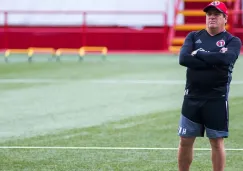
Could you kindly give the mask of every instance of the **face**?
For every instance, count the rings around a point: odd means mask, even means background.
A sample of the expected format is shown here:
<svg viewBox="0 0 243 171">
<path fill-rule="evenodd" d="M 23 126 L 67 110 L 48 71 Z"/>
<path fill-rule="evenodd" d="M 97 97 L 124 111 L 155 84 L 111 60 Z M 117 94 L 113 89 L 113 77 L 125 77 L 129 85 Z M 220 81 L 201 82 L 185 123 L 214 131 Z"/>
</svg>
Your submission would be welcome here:
<svg viewBox="0 0 243 171">
<path fill-rule="evenodd" d="M 225 27 L 226 22 L 227 24 L 227 16 L 222 13 L 216 9 L 215 8 L 211 8 L 207 11 L 206 16 L 206 23 L 208 28 L 211 29 L 224 29 Z"/>
</svg>

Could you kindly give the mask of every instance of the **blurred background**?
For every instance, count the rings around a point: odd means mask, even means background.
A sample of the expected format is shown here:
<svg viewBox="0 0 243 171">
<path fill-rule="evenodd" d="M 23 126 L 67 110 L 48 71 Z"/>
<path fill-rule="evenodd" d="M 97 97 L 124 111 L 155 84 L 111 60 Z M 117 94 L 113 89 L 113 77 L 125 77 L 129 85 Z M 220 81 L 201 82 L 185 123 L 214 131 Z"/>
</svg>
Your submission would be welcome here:
<svg viewBox="0 0 243 171">
<path fill-rule="evenodd" d="M 99 46 L 106 47 L 111 51 L 152 51 L 177 52 L 183 42 L 185 37 L 189 31 L 203 29 L 205 26 L 205 15 L 202 9 L 211 1 L 203 0 L 135 0 L 131 1 L 127 0 L 88 0 L 71 0 L 67 1 L 51 0 L 36 1 L 26 0 L 17 1 L 11 0 L 2 0 L 0 8 L 0 36 L 1 40 L 0 45 L 0 49 L 25 49 L 31 47 L 54 48 L 79 48 L 83 46 Z M 242 0 L 223 0 L 227 5 L 229 9 L 229 22 L 227 26 L 227 30 L 243 39 L 242 18 Z"/>
</svg>

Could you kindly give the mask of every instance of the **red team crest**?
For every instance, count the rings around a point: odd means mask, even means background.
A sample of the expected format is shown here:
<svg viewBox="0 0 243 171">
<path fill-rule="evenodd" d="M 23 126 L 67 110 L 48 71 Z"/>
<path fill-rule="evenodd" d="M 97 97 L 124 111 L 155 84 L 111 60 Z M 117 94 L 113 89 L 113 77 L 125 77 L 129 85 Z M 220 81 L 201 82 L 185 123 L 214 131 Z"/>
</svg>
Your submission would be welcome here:
<svg viewBox="0 0 243 171">
<path fill-rule="evenodd" d="M 225 41 L 224 40 L 220 40 L 216 42 L 216 45 L 219 47 L 223 47 L 225 45 Z"/>
<path fill-rule="evenodd" d="M 215 1 L 210 4 L 216 6 L 220 4 L 220 1 Z"/>
</svg>

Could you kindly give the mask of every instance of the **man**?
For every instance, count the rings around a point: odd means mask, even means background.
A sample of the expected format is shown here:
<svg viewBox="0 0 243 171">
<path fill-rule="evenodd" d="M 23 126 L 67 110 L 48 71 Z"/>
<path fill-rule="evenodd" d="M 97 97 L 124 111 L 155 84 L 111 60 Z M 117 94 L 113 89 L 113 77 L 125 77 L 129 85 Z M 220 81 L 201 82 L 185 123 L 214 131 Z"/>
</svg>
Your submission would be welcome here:
<svg viewBox="0 0 243 171">
<path fill-rule="evenodd" d="M 223 2 L 215 1 L 205 7 L 203 11 L 206 13 L 206 29 L 189 33 L 186 38 L 180 52 L 179 61 L 180 65 L 187 67 L 185 92 L 178 132 L 180 139 L 178 154 L 178 163 L 179 171 L 189 171 L 190 165 L 193 159 L 193 145 L 196 137 L 203 137 L 205 132 L 210 142 L 212 151 L 211 160 L 212 158 L 213 171 L 223 171 L 225 166 L 225 159 L 224 138 L 228 138 L 228 99 L 229 87 L 232 77 L 232 73 L 233 67 L 240 53 L 241 43 L 240 39 L 233 36 L 224 29 L 228 18 L 228 14 L 226 5 Z"/>
</svg>

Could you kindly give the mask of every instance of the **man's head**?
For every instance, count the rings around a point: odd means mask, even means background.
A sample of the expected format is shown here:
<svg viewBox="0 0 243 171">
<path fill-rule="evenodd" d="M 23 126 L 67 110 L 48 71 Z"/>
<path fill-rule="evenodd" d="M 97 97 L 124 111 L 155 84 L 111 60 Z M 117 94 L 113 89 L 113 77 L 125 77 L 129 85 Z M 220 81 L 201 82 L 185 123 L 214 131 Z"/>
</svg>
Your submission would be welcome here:
<svg viewBox="0 0 243 171">
<path fill-rule="evenodd" d="M 206 12 L 206 21 L 207 29 L 218 29 L 220 31 L 225 29 L 225 26 L 227 22 L 228 16 L 228 11 L 226 6 L 223 2 L 217 1 L 215 1 L 211 3 L 204 8 L 203 11 Z"/>
</svg>

